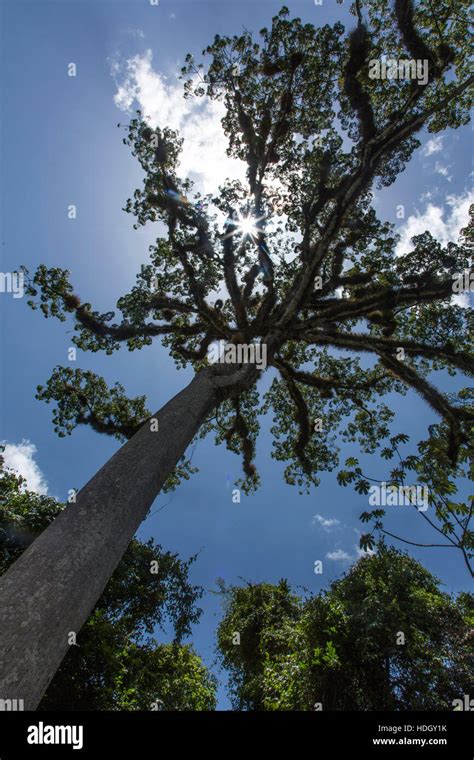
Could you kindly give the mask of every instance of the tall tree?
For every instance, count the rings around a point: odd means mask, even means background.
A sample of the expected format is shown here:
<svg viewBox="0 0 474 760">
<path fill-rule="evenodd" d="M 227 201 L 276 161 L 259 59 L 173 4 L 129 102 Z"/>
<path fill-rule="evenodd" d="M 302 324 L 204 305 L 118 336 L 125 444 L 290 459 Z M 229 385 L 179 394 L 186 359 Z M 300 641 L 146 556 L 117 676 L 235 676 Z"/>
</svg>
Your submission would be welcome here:
<svg viewBox="0 0 474 760">
<path fill-rule="evenodd" d="M 453 702 L 472 692 L 474 597 L 463 592 L 456 599 L 440 591 L 439 581 L 417 562 L 405 554 L 381 544 L 376 554 L 361 559 L 341 580 L 334 582 L 326 592 L 304 598 L 296 596 L 284 580 L 277 585 L 249 583 L 246 587 L 224 588 L 225 614 L 218 628 L 218 650 L 222 664 L 230 673 L 230 693 L 236 709 L 259 710 L 453 710 Z"/>
<path fill-rule="evenodd" d="M 41 710 L 135 710 L 139 709 L 198 710 L 215 708 L 215 679 L 190 647 L 182 644 L 182 639 L 191 633 L 191 625 L 198 621 L 201 611 L 196 605 L 203 590 L 188 583 L 188 571 L 193 559 L 184 563 L 177 556 L 163 550 L 151 540 L 144 542 L 133 539 L 83 628 L 69 639 L 69 650 L 39 705 Z M 0 576 L 23 553 L 39 533 L 47 528 L 65 507 L 53 498 L 28 491 L 24 479 L 11 470 L 1 470 L 0 478 Z M 174 638 L 171 644 L 159 644 L 152 637 L 153 629 L 163 628 L 166 622 L 174 629 Z"/>
<path fill-rule="evenodd" d="M 448 397 L 427 378 L 433 369 L 473 371 L 472 351 L 468 345 L 467 311 L 451 303 L 453 279 L 470 265 L 467 241 L 441 247 L 428 232 L 415 238 L 412 253 L 396 259 L 392 226 L 379 220 L 371 204 L 371 186 L 392 184 L 420 144 L 417 135 L 424 126 L 433 133 L 468 123 L 469 96 L 467 3 L 432 5 L 427 1 L 396 0 L 393 9 L 383 0 L 355 4 L 356 28 L 345 36 L 342 24 L 317 28 L 293 18 L 284 7 L 256 42 L 249 32 L 231 38 L 217 36 L 205 52 L 212 58 L 206 72 L 189 55 L 183 72 L 186 95 L 222 100 L 227 111 L 222 124 L 229 140 L 228 153 L 247 162 L 247 183 L 230 182 L 203 198 L 178 171 L 181 138 L 166 126 L 153 128 L 140 114 L 129 123 L 126 140 L 145 172 L 144 184 L 126 204 L 139 225 L 161 220 L 169 232 L 151 248 L 151 263 L 141 268 L 136 286 L 116 303 L 123 317 L 114 323 L 114 312 L 99 313 L 75 294 L 66 270 L 41 266 L 29 280 L 30 303 L 47 317 L 74 318 L 77 345 L 84 350 L 112 352 L 125 342 L 132 351 L 160 336 L 179 366 L 191 364 L 197 372 L 191 383 L 150 419 L 140 399 L 126 400 L 119 386 L 106 393 L 101 377 L 58 368 L 40 396 L 57 401 L 56 418 L 60 434 L 80 423 L 129 440 L 78 494 L 77 503 L 69 506 L 4 575 L 0 588 L 0 693 L 36 706 L 67 648 L 66 632 L 81 627 L 153 501 L 195 435 L 215 427 L 219 440 L 243 454 L 244 487 L 255 487 L 259 479 L 253 462 L 260 404 L 255 382 L 267 365 L 277 371 L 263 408 L 274 408 L 275 458 L 287 461 L 286 479 L 302 486 L 318 483 L 317 472 L 334 467 L 338 454 L 332 434 L 349 415 L 352 421 L 340 431 L 369 452 L 388 434 L 392 411 L 379 399 L 388 392 L 414 388 L 448 426 L 448 459 L 454 467 L 472 415 L 462 397 Z M 428 67 L 426 78 L 374 79 L 371 63 L 383 54 L 392 59 L 421 59 Z M 209 365 L 206 352 L 217 340 L 226 342 L 228 363 Z M 367 370 L 358 363 L 361 353 L 374 360 Z M 224 281 L 228 297 L 216 297 Z"/>
</svg>

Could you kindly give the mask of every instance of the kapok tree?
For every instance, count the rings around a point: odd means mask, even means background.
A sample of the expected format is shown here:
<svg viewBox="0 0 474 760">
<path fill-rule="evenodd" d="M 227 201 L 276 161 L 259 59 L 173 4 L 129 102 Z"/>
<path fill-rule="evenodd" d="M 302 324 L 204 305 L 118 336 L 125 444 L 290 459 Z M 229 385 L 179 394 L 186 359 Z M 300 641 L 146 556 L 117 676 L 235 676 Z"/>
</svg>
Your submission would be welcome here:
<svg viewBox="0 0 474 760">
<path fill-rule="evenodd" d="M 372 187 L 391 185 L 420 144 L 417 135 L 425 126 L 433 133 L 468 123 L 468 89 L 473 80 L 467 70 L 467 3 L 412 6 L 411 0 L 397 0 L 394 8 L 378 0 L 354 8 L 358 24 L 347 36 L 341 23 L 317 29 L 294 18 L 284 8 L 256 43 L 249 32 L 232 38 L 219 37 L 204 51 L 212 60 L 206 71 L 189 56 L 184 71 L 185 95 L 222 100 L 227 111 L 222 123 L 229 141 L 228 154 L 247 163 L 247 182 L 228 182 L 212 195 L 200 196 L 189 179 L 179 177 L 180 137 L 164 125 L 155 128 L 140 114 L 130 122 L 126 139 L 145 172 L 144 183 L 126 206 L 140 225 L 159 220 L 168 230 L 151 248 L 151 262 L 140 270 L 136 286 L 116 303 L 123 317 L 114 323 L 114 312 L 100 314 L 75 294 L 66 269 L 40 267 L 29 280 L 30 302 L 48 317 L 74 318 L 77 347 L 110 353 L 124 344 L 134 351 L 160 337 L 179 367 L 191 364 L 197 373 L 191 383 L 151 417 L 142 398 L 127 399 L 120 385 L 108 390 L 103 380 L 91 373 L 57 367 L 39 398 L 56 401 L 55 422 L 60 435 L 83 423 L 127 441 L 7 572 L 0 585 L 0 696 L 24 699 L 26 707 L 34 709 L 66 651 L 68 631 L 79 631 L 152 503 L 196 434 L 215 428 L 218 440 L 242 455 L 246 488 L 258 484 L 253 462 L 259 411 L 274 410 L 275 458 L 287 461 L 286 480 L 303 486 L 317 483 L 317 473 L 337 464 L 336 434 L 356 442 L 359 449 L 372 452 L 387 434 L 393 413 L 381 398 L 389 392 L 415 389 L 447 426 L 447 452 L 454 467 L 460 446 L 465 444 L 472 415 L 461 396 L 449 397 L 428 380 L 432 370 L 472 372 L 473 362 L 467 339 L 468 310 L 452 304 L 453 278 L 470 265 L 466 240 L 441 247 L 428 232 L 415 238 L 411 253 L 395 258 L 396 237 L 390 224 L 379 221 L 372 206 Z M 256 385 L 263 366 L 235 352 L 236 361 L 210 364 L 206 351 L 218 340 L 236 348 L 265 347 L 267 366 L 277 373 L 262 407 Z M 382 57 L 428 61 L 428 81 L 371 79 L 369 62 Z M 373 360 L 369 367 L 360 365 L 360 355 Z"/>
<path fill-rule="evenodd" d="M 57 671 L 39 705 L 39 710 L 192 710 L 215 709 L 216 682 L 196 653 L 181 641 L 190 635 L 192 625 L 198 622 L 201 612 L 197 605 L 204 589 L 189 583 L 189 570 L 196 557 L 183 561 L 175 554 L 164 550 L 150 538 L 146 543 L 135 538 L 130 543 L 90 615 Z M 51 497 L 28 491 L 24 478 L 3 467 L 0 445 L 0 576 L 23 553 L 36 536 L 52 522 L 65 506 Z M 151 634 L 156 630 L 165 631 L 165 622 L 174 633 L 173 641 L 168 644 L 157 642 Z"/>
</svg>

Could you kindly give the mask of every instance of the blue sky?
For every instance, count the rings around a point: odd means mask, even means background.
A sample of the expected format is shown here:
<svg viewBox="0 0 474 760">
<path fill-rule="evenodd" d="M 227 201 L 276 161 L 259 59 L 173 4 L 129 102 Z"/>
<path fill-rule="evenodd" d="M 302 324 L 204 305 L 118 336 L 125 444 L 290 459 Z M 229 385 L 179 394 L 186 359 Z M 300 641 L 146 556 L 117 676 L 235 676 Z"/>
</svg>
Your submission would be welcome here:
<svg viewBox="0 0 474 760">
<path fill-rule="evenodd" d="M 228 171 L 238 176 L 242 169 L 225 160 L 218 110 L 208 105 L 185 106 L 176 75 L 187 51 L 197 54 L 218 34 L 231 34 L 268 25 L 282 3 L 265 0 L 252 1 L 160 0 L 156 8 L 144 0 L 61 2 L 6 0 L 1 7 L 2 153 L 1 272 L 8 272 L 23 264 L 34 270 L 39 263 L 71 269 L 75 291 L 101 311 L 112 309 L 118 297 L 132 288 L 136 274 L 148 258 L 148 246 L 158 233 L 157 229 L 132 230 L 133 218 L 120 210 L 141 182 L 141 170 L 123 142 L 117 122 L 127 122 L 126 108 L 142 108 L 157 123 L 180 128 L 187 141 L 184 167 L 204 189 L 211 189 Z M 240 476 L 240 461 L 209 438 L 196 444 L 192 459 L 200 471 L 170 496 L 159 496 L 138 535 L 152 536 L 165 547 L 186 557 L 200 551 L 191 580 L 213 590 L 217 576 L 235 584 L 241 579 L 275 582 L 282 576 L 315 592 L 346 571 L 357 554 L 359 514 L 367 508 L 367 498 L 337 486 L 334 474 L 323 475 L 321 485 L 306 497 L 283 483 L 281 466 L 270 458 L 270 421 L 265 419 L 257 449 L 257 463 L 263 483 L 258 493 L 233 504 L 231 482 Z M 0 439 L 9 443 L 11 458 L 35 485 L 64 501 L 70 488 L 83 486 L 116 449 L 117 442 L 81 428 L 65 439 L 56 438 L 51 425 L 51 407 L 34 400 L 35 386 L 46 381 L 57 364 L 67 365 L 67 350 L 71 345 L 71 324 L 45 319 L 9 294 L 0 292 L 2 364 L 0 376 Z M 375 206 L 380 217 L 398 224 L 402 250 L 407 250 L 410 236 L 428 229 L 445 243 L 466 223 L 469 197 L 472 131 L 464 128 L 437 138 L 423 135 L 424 146 L 392 187 L 376 193 Z M 110 383 L 120 381 L 130 396 L 146 393 L 150 409 L 157 409 L 190 381 L 190 371 L 177 371 L 165 351 L 158 344 L 130 354 L 126 349 L 109 356 L 79 352 L 75 367 L 94 370 Z M 427 425 L 435 421 L 430 410 L 413 393 L 394 401 L 397 416 L 393 431 L 408 433 L 414 441 L 426 437 Z M 453 591 L 468 587 L 462 559 L 453 552 L 425 549 L 413 553 Z M 215 627 L 221 613 L 219 598 L 209 592 L 203 600 L 204 614 L 192 642 L 209 665 L 213 659 Z M 323 6 L 287 0 L 291 13 L 313 23 L 353 22 L 345 4 L 324 0 Z M 392 526 L 425 540 L 420 519 L 399 513 Z M 366 469 L 377 478 L 388 473 L 387 464 L 374 456 Z M 312 572 L 316 559 L 325 559 L 323 575 Z M 67 219 L 68 204 L 77 206 L 77 220 Z M 67 77 L 67 65 L 72 62 L 77 65 L 77 77 Z M 397 204 L 405 205 L 405 220 L 395 218 Z M 229 705 L 220 685 L 220 707 Z M 328 559 L 335 551 L 352 559 Z"/>
</svg>

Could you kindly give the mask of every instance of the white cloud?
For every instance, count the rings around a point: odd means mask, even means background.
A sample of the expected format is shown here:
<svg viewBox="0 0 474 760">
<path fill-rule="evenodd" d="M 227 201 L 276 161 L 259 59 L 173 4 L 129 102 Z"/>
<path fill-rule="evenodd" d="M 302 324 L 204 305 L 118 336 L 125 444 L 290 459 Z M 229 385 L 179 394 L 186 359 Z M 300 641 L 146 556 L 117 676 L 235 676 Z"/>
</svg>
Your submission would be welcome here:
<svg viewBox="0 0 474 760">
<path fill-rule="evenodd" d="M 443 148 L 442 140 L 443 142 L 443 136 L 438 136 L 429 140 L 423 148 L 421 153 L 425 156 L 429 156 L 435 153 L 440 152 Z"/>
<path fill-rule="evenodd" d="M 6 447 L 2 454 L 5 468 L 10 468 L 20 475 L 25 478 L 28 490 L 34 491 L 39 494 L 44 495 L 48 494 L 48 486 L 44 476 L 34 458 L 37 452 L 36 446 L 28 440 L 23 440 L 20 444 L 16 444 L 1 442 Z"/>
<path fill-rule="evenodd" d="M 361 549 L 357 543 L 354 547 L 354 554 L 352 555 L 345 551 L 341 549 L 326 554 L 326 558 L 333 561 L 355 562 L 360 559 L 364 557 L 371 556 L 375 554 L 375 550 L 365 550 Z M 360 534 L 357 529 L 356 532 Z"/>
<path fill-rule="evenodd" d="M 228 142 L 221 124 L 221 120 L 225 114 L 225 108 L 222 103 L 203 98 L 195 98 L 183 99 L 183 82 L 176 80 L 172 82 L 160 72 L 153 69 L 152 62 L 152 51 L 148 49 L 144 55 L 136 55 L 125 62 L 113 61 L 111 65 L 111 72 L 118 88 L 113 100 L 119 109 L 130 113 L 135 104 L 149 120 L 151 126 L 169 127 L 179 132 L 184 141 L 179 170 L 182 178 L 189 176 L 204 193 L 216 191 L 218 186 L 227 178 L 244 180 L 246 168 L 244 162 L 226 156 Z"/>
<path fill-rule="evenodd" d="M 446 166 L 437 161 L 435 165 L 435 172 L 446 178 L 450 182 L 452 178 L 449 174 L 449 168 Z"/>
<path fill-rule="evenodd" d="M 328 519 L 324 518 L 322 515 L 316 514 L 312 520 L 312 524 L 315 525 L 319 523 L 323 529 L 329 532 L 333 528 L 340 525 L 340 521 L 334 518 Z"/>
<path fill-rule="evenodd" d="M 326 554 L 326 558 L 333 561 L 352 561 L 354 558 L 346 552 L 340 549 Z"/>
<path fill-rule="evenodd" d="M 422 203 L 425 203 L 434 199 L 439 193 L 439 189 L 438 187 L 434 187 L 431 191 L 428 191 L 421 193 L 418 200 Z"/>
<path fill-rule="evenodd" d="M 359 559 L 368 556 L 373 556 L 375 553 L 375 551 L 370 549 L 368 550 L 361 549 L 359 545 L 356 545 L 355 548 L 356 554 L 356 558 Z"/>
<path fill-rule="evenodd" d="M 469 191 L 459 196 L 451 195 L 446 196 L 447 214 L 443 207 L 429 203 L 423 214 L 417 212 L 409 217 L 400 230 L 400 239 L 396 248 L 396 255 L 401 256 L 411 251 L 413 247 L 410 241 L 412 237 L 428 231 L 444 246 L 449 242 L 457 242 L 460 229 L 466 227 L 469 220 L 469 207 L 474 201 L 474 191 Z"/>
</svg>

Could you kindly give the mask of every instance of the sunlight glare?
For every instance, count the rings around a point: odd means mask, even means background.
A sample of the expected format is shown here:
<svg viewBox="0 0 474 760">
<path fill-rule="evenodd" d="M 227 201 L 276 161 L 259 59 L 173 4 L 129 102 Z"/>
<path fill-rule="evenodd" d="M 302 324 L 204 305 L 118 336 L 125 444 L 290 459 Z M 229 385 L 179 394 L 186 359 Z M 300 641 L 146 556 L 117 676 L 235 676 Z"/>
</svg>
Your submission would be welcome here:
<svg viewBox="0 0 474 760">
<path fill-rule="evenodd" d="M 246 216 L 240 216 L 238 222 L 236 226 L 243 236 L 247 235 L 253 238 L 257 237 L 259 230 L 256 223 L 258 221 L 250 215 Z"/>
</svg>

